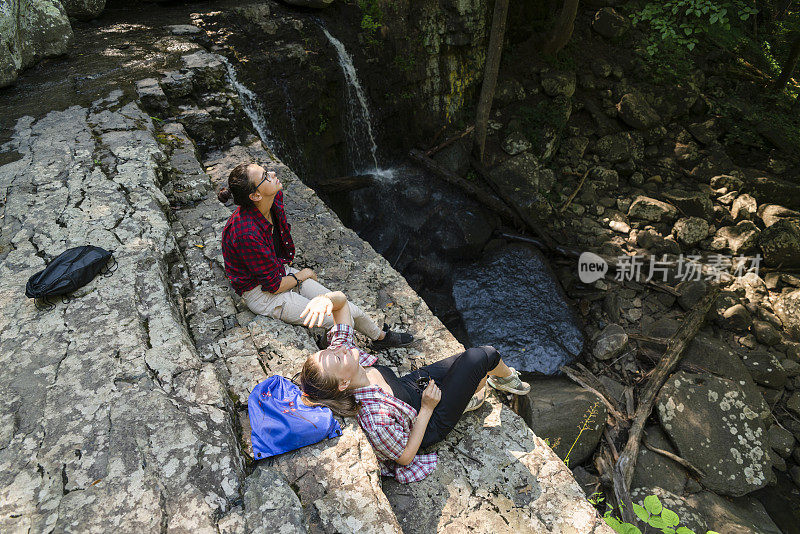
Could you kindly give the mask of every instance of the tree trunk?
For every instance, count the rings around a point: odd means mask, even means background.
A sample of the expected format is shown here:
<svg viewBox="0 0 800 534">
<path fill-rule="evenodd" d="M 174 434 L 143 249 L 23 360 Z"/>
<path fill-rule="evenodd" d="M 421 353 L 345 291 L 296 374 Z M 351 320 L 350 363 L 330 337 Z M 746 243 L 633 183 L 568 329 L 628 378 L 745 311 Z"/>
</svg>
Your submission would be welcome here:
<svg viewBox="0 0 800 534">
<path fill-rule="evenodd" d="M 786 61 L 783 66 L 781 73 L 779 77 L 774 84 L 773 89 L 776 93 L 782 91 L 791 76 L 800 55 L 800 33 L 795 33 L 790 51 Z"/>
<path fill-rule="evenodd" d="M 476 158 L 482 162 L 484 157 L 488 120 L 494 95 L 499 68 L 506 25 L 508 5 L 508 0 L 495 0 L 491 31 L 483 81 L 477 110 L 475 127 L 473 139 L 473 152 Z"/>
<path fill-rule="evenodd" d="M 544 37 L 541 47 L 541 51 L 546 54 L 554 55 L 564 47 L 569 41 L 572 35 L 579 0 L 564 0 L 561 10 L 552 29 Z"/>
</svg>

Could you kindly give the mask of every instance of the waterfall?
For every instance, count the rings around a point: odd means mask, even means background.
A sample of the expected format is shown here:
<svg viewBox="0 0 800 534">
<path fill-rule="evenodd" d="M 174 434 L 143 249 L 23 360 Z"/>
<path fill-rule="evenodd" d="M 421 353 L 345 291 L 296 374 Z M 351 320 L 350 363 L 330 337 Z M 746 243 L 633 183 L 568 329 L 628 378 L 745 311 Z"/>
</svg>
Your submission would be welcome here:
<svg viewBox="0 0 800 534">
<path fill-rule="evenodd" d="M 349 149 L 351 153 L 351 164 L 356 172 L 363 170 L 365 155 L 363 148 L 365 144 L 369 144 L 372 167 L 369 171 L 379 174 L 377 158 L 377 147 L 371 125 L 371 119 L 366 98 L 357 76 L 355 67 L 350 56 L 341 42 L 330 34 L 325 28 L 321 27 L 322 31 L 337 51 L 338 59 L 347 83 L 349 124 L 346 129 L 349 137 Z"/>
<path fill-rule="evenodd" d="M 229 83 L 236 89 L 245 112 L 251 121 L 253 126 L 264 144 L 277 156 L 282 159 L 282 155 L 277 152 L 278 147 L 283 148 L 278 140 L 273 135 L 264 118 L 265 113 L 264 109 L 255 93 L 238 81 L 235 70 L 231 63 L 223 56 L 219 56 L 221 60 L 226 66 Z"/>
</svg>

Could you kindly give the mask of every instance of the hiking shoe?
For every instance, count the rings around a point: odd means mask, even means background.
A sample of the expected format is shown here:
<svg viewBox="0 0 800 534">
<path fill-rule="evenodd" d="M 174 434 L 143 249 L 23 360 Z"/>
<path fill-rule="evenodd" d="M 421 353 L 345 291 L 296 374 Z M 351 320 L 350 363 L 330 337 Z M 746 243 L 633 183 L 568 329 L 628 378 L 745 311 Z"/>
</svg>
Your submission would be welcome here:
<svg viewBox="0 0 800 534">
<path fill-rule="evenodd" d="M 372 340 L 372 348 L 378 350 L 396 347 L 403 347 L 409 345 L 414 341 L 414 337 L 408 333 L 391 331 L 386 323 L 384 323 L 383 328 L 385 335 L 382 340 Z"/>
<path fill-rule="evenodd" d="M 476 410 L 482 406 L 486 399 L 487 395 L 486 388 L 484 387 L 477 393 L 471 398 L 467 406 L 464 411 L 464 413 Z"/>
<path fill-rule="evenodd" d="M 530 385 L 519 378 L 519 372 L 512 368 L 510 368 L 512 374 L 507 377 L 499 377 L 491 375 L 487 378 L 487 382 L 492 388 L 504 391 L 518 395 L 524 395 L 530 392 Z"/>
</svg>

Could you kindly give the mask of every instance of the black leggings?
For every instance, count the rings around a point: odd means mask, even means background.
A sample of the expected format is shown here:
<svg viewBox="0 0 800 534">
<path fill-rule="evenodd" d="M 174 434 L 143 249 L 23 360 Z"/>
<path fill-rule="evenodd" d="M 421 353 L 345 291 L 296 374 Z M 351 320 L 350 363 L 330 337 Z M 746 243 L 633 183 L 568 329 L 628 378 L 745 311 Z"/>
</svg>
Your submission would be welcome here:
<svg viewBox="0 0 800 534">
<path fill-rule="evenodd" d="M 400 378 L 415 402 L 412 404 L 418 411 L 421 403 L 421 391 L 416 383 L 419 376 L 430 376 L 441 390 L 441 400 L 434 409 L 421 444 L 423 448 L 434 444 L 444 439 L 456 425 L 481 381 L 493 369 L 499 364 L 501 358 L 497 350 L 490 346 L 482 346 L 468 349 L 464 352 L 423 367 Z"/>
</svg>

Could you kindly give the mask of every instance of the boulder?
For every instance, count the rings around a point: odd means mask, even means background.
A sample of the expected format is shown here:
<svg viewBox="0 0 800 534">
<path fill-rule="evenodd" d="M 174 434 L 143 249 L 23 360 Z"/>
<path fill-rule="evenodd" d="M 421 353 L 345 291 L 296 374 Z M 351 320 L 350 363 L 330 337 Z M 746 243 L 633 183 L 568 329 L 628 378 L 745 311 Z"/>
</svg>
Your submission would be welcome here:
<svg viewBox="0 0 800 534">
<path fill-rule="evenodd" d="M 434 160 L 445 168 L 454 173 L 461 176 L 466 175 L 470 167 L 469 155 L 469 149 L 466 143 L 460 142 L 454 142 L 436 153 L 433 157 Z"/>
<path fill-rule="evenodd" d="M 525 90 L 522 84 L 517 80 L 513 78 L 507 78 L 498 82 L 494 97 L 494 105 L 497 109 L 502 108 L 514 102 L 524 100 L 526 96 Z"/>
<path fill-rule="evenodd" d="M 769 322 L 757 320 L 753 320 L 752 328 L 757 340 L 761 343 L 768 346 L 773 346 L 779 344 L 781 340 L 781 334 Z"/>
<path fill-rule="evenodd" d="M 768 352 L 760 350 L 742 351 L 740 354 L 742 361 L 749 371 L 755 382 L 761 385 L 775 389 L 780 389 L 786 384 L 787 376 L 785 371 L 776 357 L 772 354 Z"/>
<path fill-rule="evenodd" d="M 281 530 L 300 532 L 307 530 L 301 502 L 288 482 L 277 469 L 260 464 L 255 467 L 254 472 L 247 478 L 243 496 L 244 526 L 246 531 L 255 534 L 267 534 L 274 531 L 273 525 L 281 525 Z M 265 492 L 263 488 L 270 488 L 272 491 Z"/>
<path fill-rule="evenodd" d="M 792 433 L 776 424 L 774 424 L 767 430 L 767 439 L 769 446 L 783 458 L 788 458 L 791 454 L 794 448 L 795 440 Z"/>
<path fill-rule="evenodd" d="M 616 190 L 619 186 L 619 173 L 615 170 L 605 168 L 599 166 L 594 168 L 590 172 L 590 176 L 593 181 L 592 183 L 600 190 Z"/>
<path fill-rule="evenodd" d="M 758 414 L 747 405 L 741 387 L 735 382 L 718 377 L 692 374 L 684 371 L 678 371 L 668 379 L 657 397 L 657 409 L 662 426 L 675 444 L 681 456 L 706 473 L 699 481 L 710 490 L 723 495 L 740 496 L 765 486 L 774 478 L 767 453 L 766 432 Z"/>
<path fill-rule="evenodd" d="M 674 221 L 677 216 L 677 209 L 673 206 L 667 203 L 646 196 L 638 195 L 630 206 L 628 212 L 629 217 L 658 223 Z"/>
<path fill-rule="evenodd" d="M 646 129 L 654 127 L 660 122 L 660 118 L 656 112 L 650 106 L 644 97 L 638 93 L 629 93 L 622 96 L 621 100 L 617 105 L 617 110 L 620 118 L 627 124 L 633 128 L 638 129 Z"/>
<path fill-rule="evenodd" d="M 159 116 L 163 116 L 167 113 L 169 106 L 167 98 L 163 90 L 156 79 L 152 78 L 136 81 L 136 91 L 143 108 L 148 112 Z"/>
<path fill-rule="evenodd" d="M 62 4 L 57 0 L 11 0 L 0 4 L 0 88 L 9 85 L 15 81 L 19 72 L 44 58 L 65 54 L 73 38 L 73 32 Z"/>
<path fill-rule="evenodd" d="M 541 75 L 541 83 L 546 94 L 552 97 L 561 96 L 569 98 L 574 94 L 576 87 L 576 80 L 574 72 L 558 72 L 554 71 L 545 73 Z"/>
<path fill-rule="evenodd" d="M 105 8 L 106 0 L 59 0 L 64 7 L 68 16 L 73 17 L 79 20 L 89 20 L 97 17 L 103 10 Z"/>
<path fill-rule="evenodd" d="M 699 302 L 705 294 L 707 289 L 707 285 L 705 281 L 701 280 L 682 280 L 675 288 L 679 295 L 677 299 L 679 305 L 685 310 L 689 310 Z"/>
<path fill-rule="evenodd" d="M 530 142 L 522 132 L 514 131 L 503 140 L 502 145 L 503 150 L 509 155 L 514 156 L 530 149 L 532 146 Z"/>
<path fill-rule="evenodd" d="M 472 345 L 494 345 L 502 355 L 505 361 L 519 370 L 547 374 L 559 373 L 559 366 L 568 364 L 582 351 L 584 344 L 583 328 L 575 314 L 567 303 L 562 289 L 544 256 L 536 248 L 519 245 L 512 245 L 499 250 L 490 256 L 472 265 L 457 269 L 453 276 L 453 297 Z M 486 322 L 487 314 L 493 318 Z"/>
<path fill-rule="evenodd" d="M 550 169 L 543 167 L 538 159 L 529 152 L 524 152 L 508 159 L 490 171 L 491 179 L 529 220 L 537 221 L 547 217 L 552 210 L 542 193 L 550 190 L 555 180 L 554 172 Z"/>
<path fill-rule="evenodd" d="M 780 319 L 787 334 L 796 340 L 800 340 L 800 289 L 794 288 L 784 288 L 781 292 L 774 306 L 775 313 Z"/>
<path fill-rule="evenodd" d="M 633 156 L 634 150 L 634 140 L 628 132 L 617 133 L 606 135 L 597 140 L 594 146 L 594 152 L 603 160 L 612 163 L 620 163 L 628 160 Z"/>
<path fill-rule="evenodd" d="M 708 237 L 709 226 L 707 220 L 697 217 L 686 217 L 678 220 L 673 227 L 673 231 L 678 241 L 690 247 L 694 246 L 704 239 Z"/>
<path fill-rule="evenodd" d="M 626 347 L 628 342 L 628 337 L 624 329 L 620 326 L 616 324 L 610 324 L 602 330 L 595 341 L 593 352 L 594 356 L 601 360 L 608 360 L 616 357 L 620 355 Z"/>
<path fill-rule="evenodd" d="M 800 209 L 800 196 L 797 191 L 798 187 L 797 184 L 784 179 L 768 176 L 762 176 L 746 180 L 747 189 L 757 200 L 759 204 L 769 203 L 782 205 L 795 210 Z"/>
<path fill-rule="evenodd" d="M 567 379 L 566 378 L 530 378 L 531 391 L 523 400 L 521 414 L 536 435 L 546 440 L 560 458 L 566 459 L 569 452 L 568 465 L 578 465 L 583 463 L 594 451 L 602 435 L 607 413 L 607 408 L 600 398 Z"/>
<path fill-rule="evenodd" d="M 750 194 L 741 194 L 733 202 L 731 206 L 731 215 L 736 223 L 743 220 L 748 220 L 752 221 L 757 212 L 757 202 Z"/>
<path fill-rule="evenodd" d="M 795 267 L 800 265 L 800 219 L 779 219 L 759 234 L 758 244 L 763 254 L 765 263 L 771 266 Z"/>
<path fill-rule="evenodd" d="M 676 462 L 658 453 L 652 451 L 643 444 L 639 451 L 631 486 L 632 490 L 657 486 L 679 495 L 683 493 L 688 477 L 686 469 Z M 643 441 L 650 446 L 676 454 L 677 452 L 662 429 L 656 423 L 646 427 Z"/>
<path fill-rule="evenodd" d="M 605 7 L 597 11 L 592 22 L 592 29 L 604 37 L 611 39 L 621 36 L 626 30 L 628 26 L 627 20 L 612 7 Z"/>
<path fill-rule="evenodd" d="M 754 252 L 758 244 L 761 243 L 760 236 L 761 232 L 758 228 L 752 221 L 744 220 L 733 226 L 722 227 L 716 232 L 716 236 L 725 240 L 726 245 L 733 255 L 742 255 Z"/>
<path fill-rule="evenodd" d="M 800 416 L 800 391 L 794 391 L 786 402 L 786 407 L 792 412 L 796 415 Z"/>
<path fill-rule="evenodd" d="M 687 129 L 696 139 L 705 145 L 709 145 L 715 142 L 721 134 L 721 133 L 717 118 L 712 118 L 703 122 L 690 124 Z"/>
<path fill-rule="evenodd" d="M 707 220 L 712 218 L 713 214 L 713 204 L 707 193 L 698 192 L 689 192 L 681 190 L 672 190 L 663 193 L 663 197 L 682 211 L 686 216 L 702 218 Z"/>
<path fill-rule="evenodd" d="M 784 218 L 791 219 L 800 219 L 800 212 L 786 208 L 782 206 L 773 204 L 762 204 L 758 209 L 757 214 L 762 220 L 765 227 L 771 226 L 776 222 Z"/>
</svg>

